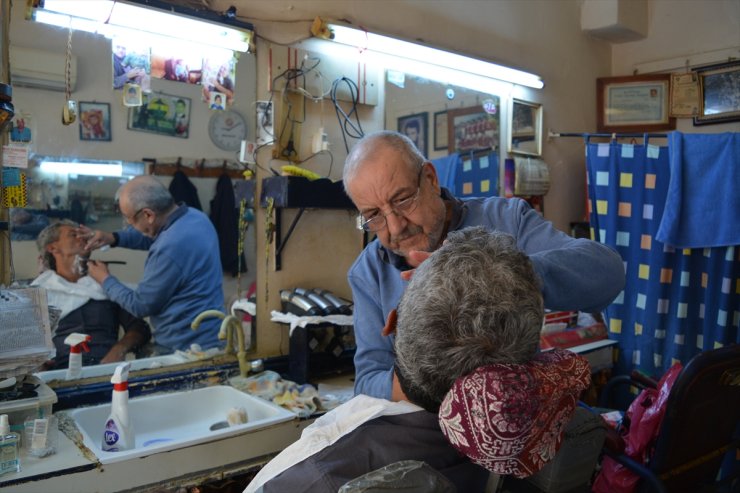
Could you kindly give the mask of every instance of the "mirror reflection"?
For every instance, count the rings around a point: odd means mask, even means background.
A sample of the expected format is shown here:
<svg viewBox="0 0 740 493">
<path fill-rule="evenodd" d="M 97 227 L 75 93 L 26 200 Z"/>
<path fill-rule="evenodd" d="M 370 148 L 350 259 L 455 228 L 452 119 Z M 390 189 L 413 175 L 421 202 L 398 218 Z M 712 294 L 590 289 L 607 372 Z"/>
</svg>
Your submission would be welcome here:
<svg viewBox="0 0 740 493">
<path fill-rule="evenodd" d="M 13 279 L 22 286 L 37 279 L 43 265 L 37 243 L 39 233 L 45 228 L 68 221 L 72 224 L 84 224 L 91 231 L 113 232 L 125 226 L 120 205 L 116 203 L 116 191 L 134 177 L 151 174 L 168 190 L 176 173 L 180 170 L 188 183 L 190 196 L 199 202 L 206 221 L 210 219 L 220 177 L 226 176 L 235 189 L 244 182 L 234 148 L 226 149 L 208 135 L 209 122 L 215 113 L 238 114 L 246 124 L 239 131 L 239 139 L 255 140 L 252 126 L 256 92 L 256 64 L 254 55 L 244 52 L 233 65 L 229 76 L 232 89 L 229 106 L 223 111 L 213 110 L 203 96 L 200 85 L 153 78 L 150 86 L 155 101 L 172 101 L 176 118 L 186 117 L 190 129 L 186 135 L 160 131 L 144 132 L 129 125 L 131 109 L 120 90 L 113 89 L 112 41 L 98 35 L 78 31 L 72 32 L 69 55 L 63 51 L 68 45 L 69 32 L 65 29 L 24 20 L 24 8 L 11 10 L 10 43 L 11 58 L 16 61 L 30 53 L 42 53 L 63 61 L 71 54 L 73 74 L 65 81 L 72 98 L 86 115 L 101 108 L 106 138 L 91 138 L 89 120 L 78 115 L 74 124 L 63 125 L 60 115 L 67 104 L 64 73 L 57 81 L 13 83 L 13 98 L 16 114 L 13 128 L 17 138 L 10 141 L 27 155 L 27 167 L 14 170 L 25 179 L 24 202 L 10 210 Z M 90 342 L 91 353 L 83 352 L 83 368 L 98 363 L 103 371 L 112 360 L 152 357 L 157 335 L 157 325 L 149 315 L 141 316 L 106 308 L 73 324 L 70 319 L 60 324 L 58 337 L 66 355 L 74 341 L 63 342 L 80 325 L 116 325 L 117 333 Z M 256 276 L 254 228 L 246 228 L 243 244 L 244 259 L 239 269 L 222 268 L 217 255 L 219 280 L 209 284 L 221 287 L 219 308 L 222 313 L 236 298 L 245 298 Z M 137 287 L 146 274 L 147 251 L 111 247 L 94 249 L 92 257 L 127 289 Z M 142 361 L 142 368 L 149 369 L 213 356 L 206 344 L 200 352 L 173 351 Z M 84 162 L 121 168 L 121 173 L 84 174 L 70 169 L 69 162 Z M 84 239 L 70 226 L 60 228 L 60 235 L 68 244 L 62 246 L 69 254 L 70 246 Z M 169 122 L 168 111 L 161 105 L 148 109 L 150 120 L 160 126 Z M 66 173 L 42 171 L 41 163 L 49 156 L 65 163 Z M 65 378 L 67 362 L 59 362 L 61 375 L 49 370 L 44 379 Z M 143 230 L 149 210 L 136 214 L 135 221 Z M 242 321 L 245 334 L 253 347 L 255 339 L 247 321 Z M 90 284 L 88 298 L 97 302 L 101 294 Z M 79 262 L 63 266 L 64 272 L 80 268 Z M 66 306 L 64 315 L 68 316 L 80 307 Z M 215 329 L 212 336 L 217 346 L 223 347 Z M 215 319 L 204 323 L 217 329 L 220 321 Z M 108 354 L 118 344 L 123 354 Z M 187 112 L 179 111 L 181 101 L 187 102 Z M 237 245 L 238 231 L 234 225 L 233 243 Z"/>
</svg>

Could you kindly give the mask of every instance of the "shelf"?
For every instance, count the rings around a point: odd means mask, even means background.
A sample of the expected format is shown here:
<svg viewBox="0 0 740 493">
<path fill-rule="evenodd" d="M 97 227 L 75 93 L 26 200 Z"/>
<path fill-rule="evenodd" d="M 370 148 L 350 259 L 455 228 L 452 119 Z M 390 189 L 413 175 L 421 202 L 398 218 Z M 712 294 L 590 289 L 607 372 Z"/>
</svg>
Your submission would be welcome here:
<svg viewBox="0 0 740 493">
<path fill-rule="evenodd" d="M 272 197 L 275 214 L 275 271 L 281 270 L 281 253 L 306 208 L 324 209 L 337 209 L 354 210 L 355 206 L 345 192 L 341 181 L 336 182 L 326 179 L 310 180 L 304 177 L 292 176 L 275 176 L 263 178 L 260 202 L 262 207 L 268 207 L 268 200 Z M 295 208 L 299 209 L 288 230 L 283 240 L 282 235 L 282 212 L 283 208 Z"/>
</svg>

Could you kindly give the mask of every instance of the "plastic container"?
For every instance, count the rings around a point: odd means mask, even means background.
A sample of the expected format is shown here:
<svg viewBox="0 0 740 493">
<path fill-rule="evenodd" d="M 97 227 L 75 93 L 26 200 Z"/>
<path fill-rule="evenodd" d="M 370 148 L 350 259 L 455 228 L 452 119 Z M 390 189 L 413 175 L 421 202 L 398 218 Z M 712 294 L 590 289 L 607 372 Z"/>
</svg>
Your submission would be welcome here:
<svg viewBox="0 0 740 493">
<path fill-rule="evenodd" d="M 58 425 L 57 418 L 52 415 L 47 417 L 26 420 L 24 424 L 25 429 L 24 438 L 24 448 L 29 455 L 36 457 L 44 457 L 56 453 L 58 441 Z"/>
<path fill-rule="evenodd" d="M 30 382 L 39 385 L 36 389 L 37 397 L 10 401 L 4 401 L 0 402 L 0 414 L 8 414 L 10 425 L 11 430 L 22 434 L 24 430 L 24 423 L 30 419 L 43 418 L 52 416 L 52 405 L 57 402 L 57 395 L 51 388 L 35 376 L 26 377 L 26 382 Z"/>
</svg>

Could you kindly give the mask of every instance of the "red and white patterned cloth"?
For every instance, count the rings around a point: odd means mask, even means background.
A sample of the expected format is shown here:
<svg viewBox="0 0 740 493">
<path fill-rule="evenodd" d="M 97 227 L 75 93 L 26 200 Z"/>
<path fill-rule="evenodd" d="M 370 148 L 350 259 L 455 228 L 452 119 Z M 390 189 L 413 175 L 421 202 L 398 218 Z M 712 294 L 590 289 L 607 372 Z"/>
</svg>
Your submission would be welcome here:
<svg viewBox="0 0 740 493">
<path fill-rule="evenodd" d="M 564 430 L 574 411 L 579 395 L 591 383 L 590 366 L 585 359 L 567 350 L 555 349 L 548 352 L 538 354 L 527 364 L 496 364 L 483 367 L 457 380 L 441 404 L 439 418 L 441 429 L 451 444 L 475 463 L 497 474 L 525 477 L 535 473 L 554 457 L 561 444 Z"/>
</svg>

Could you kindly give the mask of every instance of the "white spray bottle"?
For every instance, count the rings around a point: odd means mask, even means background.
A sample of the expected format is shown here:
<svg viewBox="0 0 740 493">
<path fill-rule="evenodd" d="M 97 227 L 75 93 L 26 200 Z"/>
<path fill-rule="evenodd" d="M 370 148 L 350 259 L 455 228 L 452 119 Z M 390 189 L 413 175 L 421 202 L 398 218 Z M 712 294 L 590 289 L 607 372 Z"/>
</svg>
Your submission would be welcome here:
<svg viewBox="0 0 740 493">
<path fill-rule="evenodd" d="M 106 421 L 103 437 L 102 450 L 111 452 L 132 449 L 135 445 L 135 437 L 133 428 L 129 417 L 128 400 L 129 395 L 128 388 L 128 375 L 130 368 L 130 363 L 124 363 L 117 366 L 111 381 L 113 385 L 113 389 L 110 415 Z"/>
<path fill-rule="evenodd" d="M 70 346 L 69 361 L 68 367 L 66 375 L 66 380 L 78 379 L 81 375 L 82 361 L 82 351 L 89 352 L 90 350 L 87 344 L 92 339 L 89 335 L 78 333 L 72 333 L 65 338 L 64 343 Z"/>
</svg>

